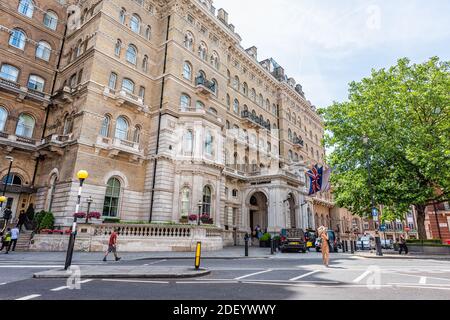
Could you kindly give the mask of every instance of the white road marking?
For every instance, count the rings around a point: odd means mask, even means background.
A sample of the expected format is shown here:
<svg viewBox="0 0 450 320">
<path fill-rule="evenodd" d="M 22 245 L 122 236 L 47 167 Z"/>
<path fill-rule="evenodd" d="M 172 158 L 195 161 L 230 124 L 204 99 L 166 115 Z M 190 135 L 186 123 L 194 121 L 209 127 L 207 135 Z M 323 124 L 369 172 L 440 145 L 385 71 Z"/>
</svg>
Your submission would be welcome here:
<svg viewBox="0 0 450 320">
<path fill-rule="evenodd" d="M 239 280 L 247 278 L 253 276 L 265 273 L 271 272 L 272 270 L 273 269 L 268 269 L 266 270 L 250 274 L 245 275 L 240 277 L 235 278 L 234 280 Z"/>
<path fill-rule="evenodd" d="M 140 280 L 136 280 L 118 279 L 102 279 L 102 281 L 109 282 L 116 282 L 133 283 L 141 283 L 158 284 L 167 284 L 170 282 L 166 281 L 154 281 Z"/>
<path fill-rule="evenodd" d="M 365 278 L 370 274 L 373 272 L 368 270 L 366 271 L 358 277 L 352 281 L 355 283 L 358 283 Z"/>
<path fill-rule="evenodd" d="M 208 281 L 204 282 L 194 281 L 184 281 L 186 282 L 181 281 L 175 282 L 178 284 L 236 284 L 240 282 L 235 280 L 230 280 L 228 281 Z"/>
<path fill-rule="evenodd" d="M 432 277 L 428 276 L 424 278 L 429 279 L 443 281 L 450 281 L 450 278 L 444 278 Z M 414 277 L 418 277 L 423 278 L 423 276 L 421 276 L 410 274 L 406 274 L 398 272 L 393 272 L 396 274 L 404 276 Z"/>
<path fill-rule="evenodd" d="M 69 289 L 69 287 L 67 286 L 62 286 L 60 287 L 59 287 L 51 289 L 51 291 L 60 291 L 65 289 Z M 92 279 L 87 279 L 85 280 L 80 281 L 77 283 L 81 284 L 84 284 L 92 281 Z"/>
<path fill-rule="evenodd" d="M 5 282 L 4 283 L 0 283 L 0 286 L 8 284 Z"/>
<path fill-rule="evenodd" d="M 168 261 L 165 259 L 161 260 L 159 260 L 151 263 L 145 264 L 146 266 L 151 265 L 152 265 L 163 262 Z"/>
<path fill-rule="evenodd" d="M 55 268 L 64 267 L 63 265 L 0 265 L 0 268 Z"/>
<path fill-rule="evenodd" d="M 290 281 L 296 281 L 300 279 L 304 278 L 316 273 L 320 272 L 319 270 L 315 270 L 315 271 L 310 272 L 294 278 L 290 279 Z"/>
<path fill-rule="evenodd" d="M 31 295 L 26 296 L 19 298 L 18 298 L 14 300 L 18 300 L 22 301 L 25 300 L 29 300 L 42 296 L 39 294 L 33 294 Z"/>
<path fill-rule="evenodd" d="M 426 284 L 427 280 L 427 278 L 425 277 L 421 277 L 419 281 L 419 284 L 424 284 L 422 285 Z"/>
</svg>

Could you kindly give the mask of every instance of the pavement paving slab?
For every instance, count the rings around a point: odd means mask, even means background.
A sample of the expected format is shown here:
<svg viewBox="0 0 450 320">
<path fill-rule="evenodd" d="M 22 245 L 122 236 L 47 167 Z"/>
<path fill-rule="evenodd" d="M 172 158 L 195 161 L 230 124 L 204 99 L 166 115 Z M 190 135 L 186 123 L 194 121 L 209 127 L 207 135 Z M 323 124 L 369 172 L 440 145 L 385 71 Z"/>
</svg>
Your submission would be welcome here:
<svg viewBox="0 0 450 320">
<path fill-rule="evenodd" d="M 210 270 L 203 268 L 198 269 L 185 267 L 166 267 L 144 266 L 92 266 L 87 265 L 83 266 L 79 266 L 79 274 L 77 269 L 70 271 L 65 270 L 61 268 L 35 273 L 32 278 L 43 279 L 57 279 L 73 277 L 78 277 L 88 279 L 143 279 L 141 278 L 150 279 L 169 279 L 190 278 L 201 277 L 210 274 Z"/>
</svg>

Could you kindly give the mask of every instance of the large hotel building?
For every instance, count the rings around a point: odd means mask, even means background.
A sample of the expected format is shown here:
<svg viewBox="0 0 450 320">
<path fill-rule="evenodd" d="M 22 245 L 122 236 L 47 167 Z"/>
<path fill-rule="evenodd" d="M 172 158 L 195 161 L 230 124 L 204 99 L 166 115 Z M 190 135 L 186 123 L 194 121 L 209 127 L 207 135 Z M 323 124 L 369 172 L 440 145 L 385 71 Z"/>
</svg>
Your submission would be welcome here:
<svg viewBox="0 0 450 320">
<path fill-rule="evenodd" d="M 1 0 L 0 5 L 0 168 L 3 188 L 6 182 L 6 196 L 15 216 L 33 204 L 35 209 L 54 212 L 57 227 L 69 226 L 73 220 L 79 182 L 75 174 L 82 168 L 90 173 L 83 190 L 82 210 L 86 211 L 88 195 L 93 199 L 91 211 L 101 212 L 105 219 L 132 222 L 179 222 L 182 216 L 200 213 L 209 214 L 218 227 L 230 230 L 248 231 L 258 226 L 273 233 L 287 227 L 308 228 L 332 224 L 330 211 L 333 206 L 329 193 L 308 198 L 305 170 L 316 164 L 324 165 L 325 152 L 321 143 L 324 133 L 323 122 L 312 103 L 306 99 L 301 86 L 272 58 L 261 60 L 256 47 L 242 48 L 241 40 L 224 9 L 215 9 L 211 0 L 79 0 L 75 5 L 63 0 Z M 11 163 L 11 174 L 6 178 Z"/>
</svg>

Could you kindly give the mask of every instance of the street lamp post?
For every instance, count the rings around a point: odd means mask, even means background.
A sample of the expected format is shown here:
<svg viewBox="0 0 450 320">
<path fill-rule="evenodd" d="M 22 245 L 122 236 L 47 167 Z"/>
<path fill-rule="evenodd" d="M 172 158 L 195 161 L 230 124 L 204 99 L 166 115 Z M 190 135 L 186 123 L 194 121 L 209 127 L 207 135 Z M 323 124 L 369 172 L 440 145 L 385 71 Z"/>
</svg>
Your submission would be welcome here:
<svg viewBox="0 0 450 320">
<path fill-rule="evenodd" d="M 87 205 L 86 220 L 86 224 L 90 223 L 89 222 L 88 219 L 89 221 L 90 208 L 93 201 L 92 196 L 90 196 L 86 199 Z"/>
<path fill-rule="evenodd" d="M 369 145 L 369 138 L 365 136 L 363 139 L 363 142 L 365 146 L 367 163 L 368 177 L 368 182 L 371 195 L 371 202 L 372 216 L 374 217 L 377 210 L 375 204 L 375 198 L 374 191 L 372 187 L 371 176 L 371 166 L 368 147 Z M 375 228 L 375 240 L 376 246 L 377 256 L 383 256 L 381 244 L 381 241 L 378 228 Z"/>
<path fill-rule="evenodd" d="M 9 165 L 7 174 L 6 179 L 4 182 L 3 191 L 2 190 L 2 195 L 0 198 L 0 211 L 3 210 L 3 203 L 6 202 L 7 202 L 7 197 L 5 196 L 9 179 L 11 171 L 14 158 L 10 156 L 6 156 L 5 158 L 9 161 Z M 5 223 L 4 228 L 5 226 L 5 229 L 8 224 L 8 222 L 11 217 L 12 216 L 8 215 L 5 217 Z"/>
<path fill-rule="evenodd" d="M 200 226 L 201 216 L 201 211 L 203 204 L 204 203 L 200 200 L 199 199 L 198 206 L 198 226 Z"/>
<path fill-rule="evenodd" d="M 77 218 L 76 214 L 79 213 L 79 208 L 80 206 L 82 189 L 84 181 L 88 178 L 88 172 L 84 170 L 80 170 L 77 174 L 77 178 L 78 178 L 80 183 L 78 193 L 75 213 L 74 220 L 72 227 L 72 232 L 71 232 L 67 251 L 65 265 L 65 270 L 66 270 L 70 267 L 72 260 L 74 246 L 77 230 Z"/>
</svg>

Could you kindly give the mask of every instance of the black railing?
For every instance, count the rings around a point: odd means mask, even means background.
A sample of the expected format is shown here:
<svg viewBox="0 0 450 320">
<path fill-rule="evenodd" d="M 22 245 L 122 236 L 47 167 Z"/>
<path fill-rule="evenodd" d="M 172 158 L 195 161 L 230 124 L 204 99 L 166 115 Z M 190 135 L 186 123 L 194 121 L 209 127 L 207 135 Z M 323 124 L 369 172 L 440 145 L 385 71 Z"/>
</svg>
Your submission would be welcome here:
<svg viewBox="0 0 450 320">
<path fill-rule="evenodd" d="M 304 142 L 303 139 L 302 139 L 299 137 L 294 137 L 293 142 L 296 145 L 298 145 L 302 147 L 304 146 Z"/>
<path fill-rule="evenodd" d="M 266 121 L 265 121 L 258 116 L 254 114 L 249 112 L 248 110 L 244 110 L 243 112 L 242 110 L 241 116 L 243 119 L 247 119 L 256 124 L 268 130 L 271 130 L 270 123 Z"/>
<path fill-rule="evenodd" d="M 198 76 L 200 77 L 196 77 L 195 82 L 196 86 L 200 86 L 204 87 L 213 93 L 217 92 L 216 91 L 216 83 L 212 81 L 210 81 L 206 79 L 202 76 Z"/>
</svg>

